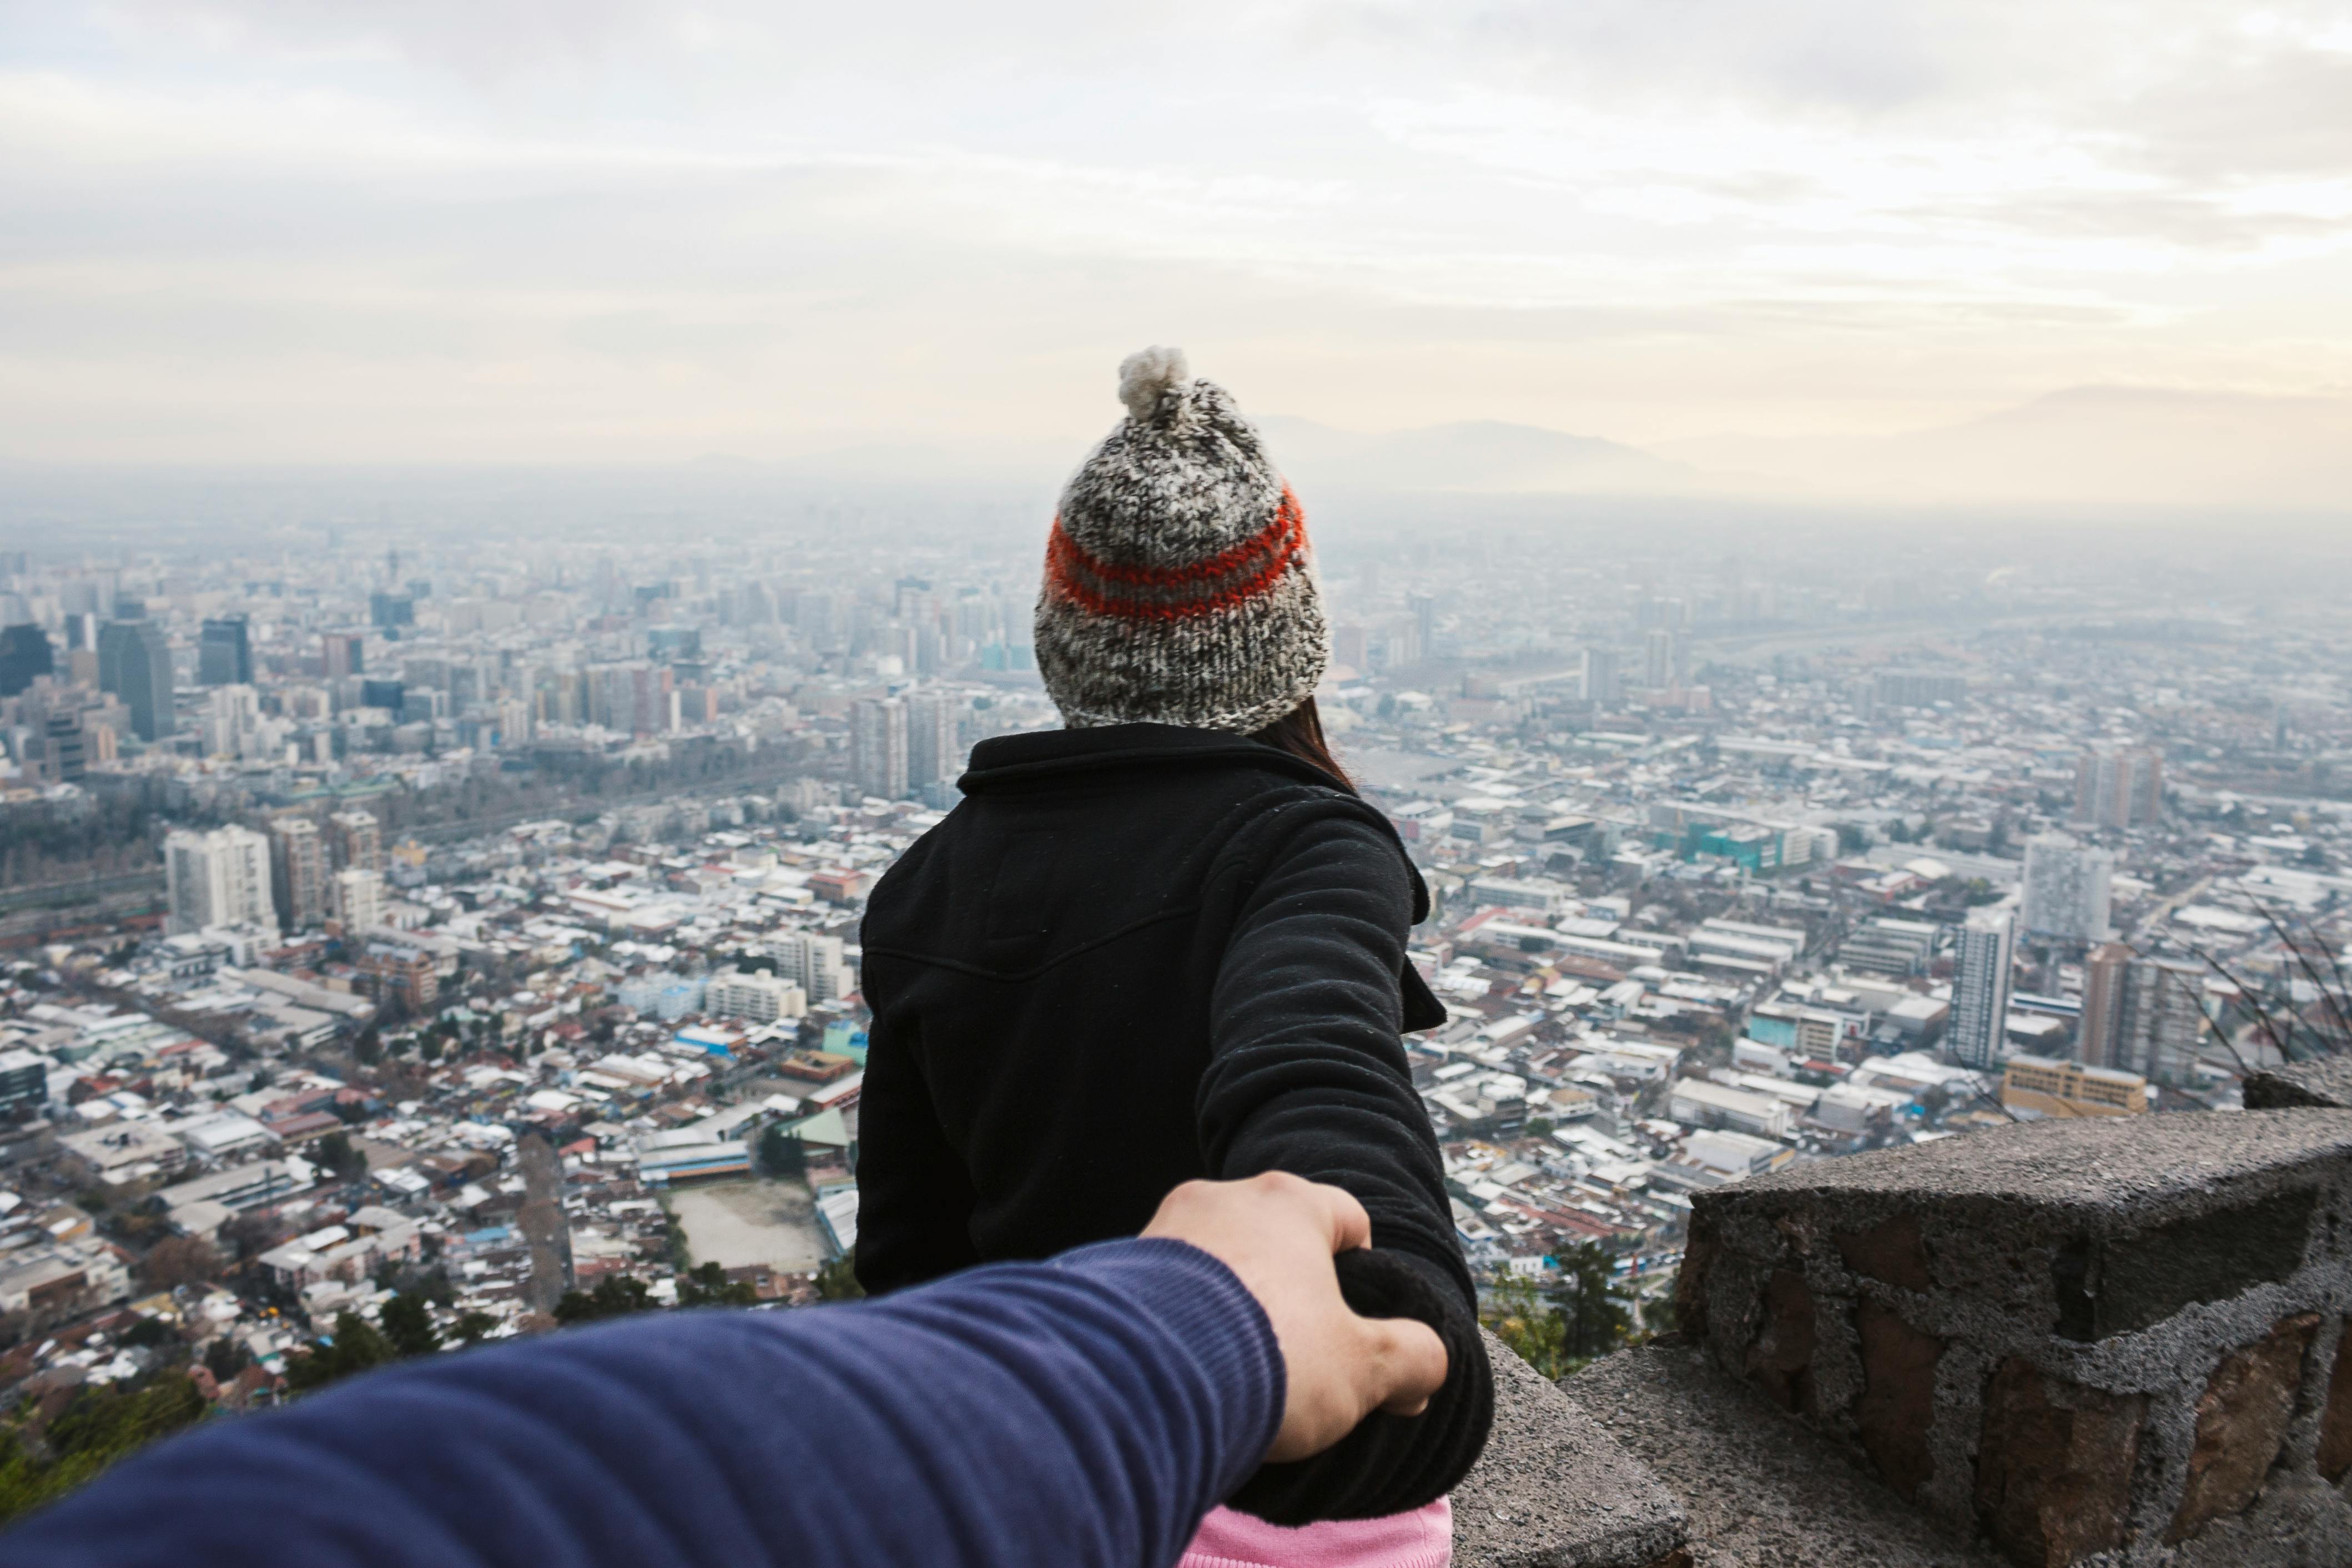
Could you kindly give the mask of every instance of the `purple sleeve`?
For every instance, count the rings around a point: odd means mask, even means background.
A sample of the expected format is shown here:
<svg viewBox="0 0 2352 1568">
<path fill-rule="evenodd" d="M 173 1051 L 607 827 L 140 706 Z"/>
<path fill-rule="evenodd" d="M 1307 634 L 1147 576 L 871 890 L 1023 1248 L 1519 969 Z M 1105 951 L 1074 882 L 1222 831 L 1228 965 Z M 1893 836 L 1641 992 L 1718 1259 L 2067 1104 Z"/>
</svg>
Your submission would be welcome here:
<svg viewBox="0 0 2352 1568">
<path fill-rule="evenodd" d="M 1028 1568 L 1038 1563 L 1160 1568 L 1176 1558 L 1203 1513 L 1254 1471 L 1278 1427 L 1286 1390 L 1279 1350 L 1265 1313 L 1224 1266 L 1188 1244 L 1158 1239 L 1101 1244 L 1043 1264 L 991 1266 L 868 1303 L 803 1311 L 675 1313 L 407 1364 L 266 1415 L 218 1420 L 135 1458 L 0 1537 L 0 1568 L 461 1568 L 492 1564 L 635 1568 L 648 1563 Z"/>
</svg>

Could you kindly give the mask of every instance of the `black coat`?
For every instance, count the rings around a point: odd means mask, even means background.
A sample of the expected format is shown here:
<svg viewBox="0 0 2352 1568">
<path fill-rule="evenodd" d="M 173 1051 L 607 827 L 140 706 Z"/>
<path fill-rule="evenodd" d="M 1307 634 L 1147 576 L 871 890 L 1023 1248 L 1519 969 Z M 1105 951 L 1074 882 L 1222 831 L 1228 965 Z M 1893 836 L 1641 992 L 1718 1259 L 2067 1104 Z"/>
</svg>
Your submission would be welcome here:
<svg viewBox="0 0 2352 1568">
<path fill-rule="evenodd" d="M 1384 816 L 1318 768 L 1245 737 L 1140 724 L 1001 737 L 976 747 L 956 810 L 914 845 L 873 891 L 864 925 L 863 991 L 874 1016 L 860 1111 L 858 1277 L 870 1291 L 899 1288 L 982 1261 L 1029 1259 L 1138 1231 L 1178 1182 L 1279 1169 L 1345 1187 L 1370 1214 L 1375 1249 L 1342 1261 L 1342 1285 L 1360 1310 L 1421 1317 L 1438 1329 L 1452 1355 L 1448 1383 L 1422 1417 L 1373 1416 L 1335 1449 L 1305 1463 L 1265 1468 L 1234 1501 L 1277 1521 L 1377 1515 L 1422 1505 L 1450 1490 L 1477 1456 L 1491 1416 L 1490 1372 L 1475 1330 L 1475 1291 L 1456 1242 L 1433 1133 L 1412 1082 L 1399 1031 L 1435 1026 L 1446 1017 L 1404 955 L 1409 927 L 1427 914 L 1427 892 Z"/>
</svg>

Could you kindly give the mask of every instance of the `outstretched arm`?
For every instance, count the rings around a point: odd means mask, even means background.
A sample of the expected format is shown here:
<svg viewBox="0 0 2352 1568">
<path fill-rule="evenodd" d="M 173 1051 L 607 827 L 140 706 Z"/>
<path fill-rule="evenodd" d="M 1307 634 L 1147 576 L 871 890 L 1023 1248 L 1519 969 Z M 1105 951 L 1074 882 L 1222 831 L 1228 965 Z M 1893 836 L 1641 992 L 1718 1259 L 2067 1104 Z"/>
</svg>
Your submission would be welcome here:
<svg viewBox="0 0 2352 1568">
<path fill-rule="evenodd" d="M 1425 1415 L 1410 1420 L 1376 1415 L 1333 1450 L 1305 1465 L 1270 1465 L 1230 1500 L 1278 1524 L 1379 1515 L 1418 1507 L 1450 1490 L 1478 1458 L 1492 1417 L 1491 1374 L 1476 1328 L 1475 1290 L 1456 1242 L 1434 1134 L 1410 1076 L 1402 1041 L 1402 974 L 1413 905 L 1412 883 L 1391 837 L 1349 808 L 1310 814 L 1288 831 L 1243 903 L 1219 972 L 1212 1009 L 1213 1057 L 1199 1096 L 1202 1139 L 1212 1176 L 1231 1178 L 1277 1169 L 1347 1189 L 1370 1211 L 1374 1251 L 1341 1264 L 1349 1302 L 1361 1312 L 1417 1317 L 1437 1331 L 1450 1353 L 1450 1376 Z"/>
<path fill-rule="evenodd" d="M 5 1568 L 407 1568 L 721 1563 L 796 1568 L 890 1563 L 923 1568 L 1154 1567 L 1174 1560 L 1205 1512 L 1266 1455 L 1312 1451 L 1377 1406 L 1412 1406 L 1443 1377 L 1442 1351 L 1418 1324 L 1365 1322 L 1340 1308 L 1330 1253 L 1362 1241 L 1363 1216 L 1343 1194 L 1281 1180 L 1180 1187 L 1144 1239 L 1084 1249 L 1046 1264 L 993 1267 L 878 1301 L 802 1312 L 688 1312 L 443 1357 L 366 1377 L 278 1413 L 221 1421 L 139 1457 L 0 1538 Z"/>
</svg>

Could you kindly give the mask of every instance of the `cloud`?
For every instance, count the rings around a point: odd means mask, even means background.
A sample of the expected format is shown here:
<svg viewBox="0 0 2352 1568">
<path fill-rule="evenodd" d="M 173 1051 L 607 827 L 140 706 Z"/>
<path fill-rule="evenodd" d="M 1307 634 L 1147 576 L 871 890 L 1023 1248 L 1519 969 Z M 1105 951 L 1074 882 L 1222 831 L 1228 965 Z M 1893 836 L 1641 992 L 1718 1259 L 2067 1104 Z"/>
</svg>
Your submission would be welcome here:
<svg viewBox="0 0 2352 1568">
<path fill-rule="evenodd" d="M 1244 401 L 1361 429 L 1496 418 L 1639 442 L 1723 429 L 1889 431 L 1951 422 L 2074 382 L 2137 379 L 2291 389 L 2352 376 L 2352 145 L 2340 8 L 2293 0 L 2257 14 L 2199 0 L 1251 0 L 1142 8 L 1018 0 L 992 8 L 449 0 L 0 0 L 0 442 L 89 455 L 360 454 L 793 451 L 822 437 L 1057 440 L 1102 413 L 1102 367 L 1141 342 L 1181 337 L 1250 382 Z M 989 398 L 941 391 L 939 364 L 992 366 Z"/>
</svg>

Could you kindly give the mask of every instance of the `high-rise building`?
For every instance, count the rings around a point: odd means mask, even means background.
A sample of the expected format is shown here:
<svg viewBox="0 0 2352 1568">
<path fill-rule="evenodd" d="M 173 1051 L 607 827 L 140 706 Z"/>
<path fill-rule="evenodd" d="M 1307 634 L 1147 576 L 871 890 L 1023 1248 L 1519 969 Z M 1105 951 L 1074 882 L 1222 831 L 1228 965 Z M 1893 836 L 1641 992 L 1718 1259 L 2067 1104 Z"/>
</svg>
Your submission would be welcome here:
<svg viewBox="0 0 2352 1568">
<path fill-rule="evenodd" d="M 415 624 L 414 601 L 406 595 L 379 591 L 370 594 L 370 622 L 377 627 L 396 634 L 397 628 Z"/>
<path fill-rule="evenodd" d="M 1982 1070 L 1996 1066 L 2001 1058 L 2011 988 L 2014 920 L 2008 912 L 1979 911 L 1971 914 L 1960 930 L 1947 1044 L 1956 1061 L 1964 1066 Z"/>
<path fill-rule="evenodd" d="M 2122 944 L 2106 944 L 2094 950 L 2086 959 L 2084 1006 L 2076 1054 L 2084 1064 L 2137 1073 L 2159 1083 L 2182 1084 L 2190 1082 L 2208 1019 L 2203 1001 L 2203 973 L 2196 963 L 2184 959 L 2137 956 Z"/>
<path fill-rule="evenodd" d="M 809 1003 L 817 1004 L 842 999 L 855 990 L 855 979 L 844 958 L 841 939 L 805 932 L 786 937 L 775 946 L 779 977 L 797 983 Z"/>
<path fill-rule="evenodd" d="M 1654 690 L 1666 688 L 1672 680 L 1675 634 L 1664 628 L 1654 628 L 1645 633 L 1644 643 L 1643 685 Z"/>
<path fill-rule="evenodd" d="M 680 710 L 670 668 L 641 661 L 630 661 L 594 665 L 589 671 L 589 721 L 618 733 L 639 736 L 672 732 L 678 727 Z"/>
<path fill-rule="evenodd" d="M 2109 922 L 2114 857 L 2109 852 L 2086 845 L 2063 833 L 2046 833 L 2028 840 L 2023 868 L 2022 926 L 2027 935 L 2075 942 L 2095 942 L 2103 939 Z"/>
<path fill-rule="evenodd" d="M 203 621 L 199 646 L 198 680 L 201 685 L 214 686 L 238 685 L 250 685 L 255 678 L 247 618 L 237 615 Z"/>
<path fill-rule="evenodd" d="M 2098 747 L 2077 758 L 2074 821 L 2102 827 L 2127 828 L 2153 823 L 2160 815 L 2162 804 L 2162 753 L 2153 748 Z"/>
<path fill-rule="evenodd" d="M 0 628 L 0 698 L 19 695 L 38 677 L 55 674 L 54 649 L 46 632 L 37 624 L 21 623 Z"/>
<path fill-rule="evenodd" d="M 2189 959 L 2136 957 L 2126 967 L 2111 1067 L 2141 1074 L 2158 1083 L 2183 1085 L 2192 1081 L 2200 1044 L 2208 1022 L 2203 1004 L 2203 971 Z"/>
<path fill-rule="evenodd" d="M 270 822 L 273 889 L 279 915 L 288 933 L 315 929 L 326 920 L 329 888 L 326 845 L 314 822 L 304 817 L 287 817 Z"/>
<path fill-rule="evenodd" d="M 952 696 L 926 693 L 908 699 L 908 779 L 910 789 L 950 782 L 960 770 L 961 755 L 958 740 L 958 723 L 962 704 Z"/>
<path fill-rule="evenodd" d="M 384 925 L 385 882 L 382 873 L 377 871 L 353 866 L 335 873 L 331 884 L 331 915 L 338 933 L 347 937 Z"/>
<path fill-rule="evenodd" d="M 165 850 L 168 894 L 168 934 L 180 935 L 221 926 L 279 925 L 271 885 L 271 856 L 264 835 L 235 825 L 205 831 L 176 830 L 166 836 Z"/>
<path fill-rule="evenodd" d="M 893 698 L 861 698 L 854 705 L 851 716 L 851 764 L 854 781 L 867 793 L 894 800 L 909 793 L 909 745 L 908 707 L 903 700 Z"/>
<path fill-rule="evenodd" d="M 1615 703 L 1622 700 L 1623 691 L 1617 654 L 1613 649 L 1590 645 L 1583 650 L 1581 657 L 1581 695 L 1588 701 L 1595 703 Z"/>
<path fill-rule="evenodd" d="M 161 627 L 142 618 L 107 622 L 100 630 L 98 645 L 100 686 L 103 692 L 119 696 L 131 714 L 132 729 L 143 740 L 153 742 L 172 734 L 175 727 L 173 668 L 169 644 Z"/>
<path fill-rule="evenodd" d="M 362 634 L 355 632 L 330 632 L 322 635 L 322 674 L 331 680 L 364 674 L 364 640 Z"/>
<path fill-rule="evenodd" d="M 42 777 L 51 783 L 77 783 L 85 779 L 89 758 L 83 714 L 75 711 L 57 709 L 48 715 L 37 741 L 39 765 Z M 98 734 L 111 734 L 101 726 L 97 726 Z"/>
<path fill-rule="evenodd" d="M 328 825 L 333 840 L 334 862 L 339 868 L 360 870 L 381 873 L 384 869 L 383 845 L 379 822 L 375 816 L 366 810 L 353 810 L 331 814 Z"/>
<path fill-rule="evenodd" d="M 1422 591 L 1413 591 L 1407 594 L 1407 605 L 1412 616 L 1418 647 L 1424 655 L 1433 651 L 1436 613 L 1434 595 Z"/>
<path fill-rule="evenodd" d="M 2113 1068 L 2116 1065 L 2124 1006 L 2126 974 L 2134 957 L 2132 948 L 2120 943 L 2105 943 L 2094 948 L 2085 957 L 2083 1004 L 2075 1048 L 2075 1058 L 2088 1067 Z"/>
</svg>

